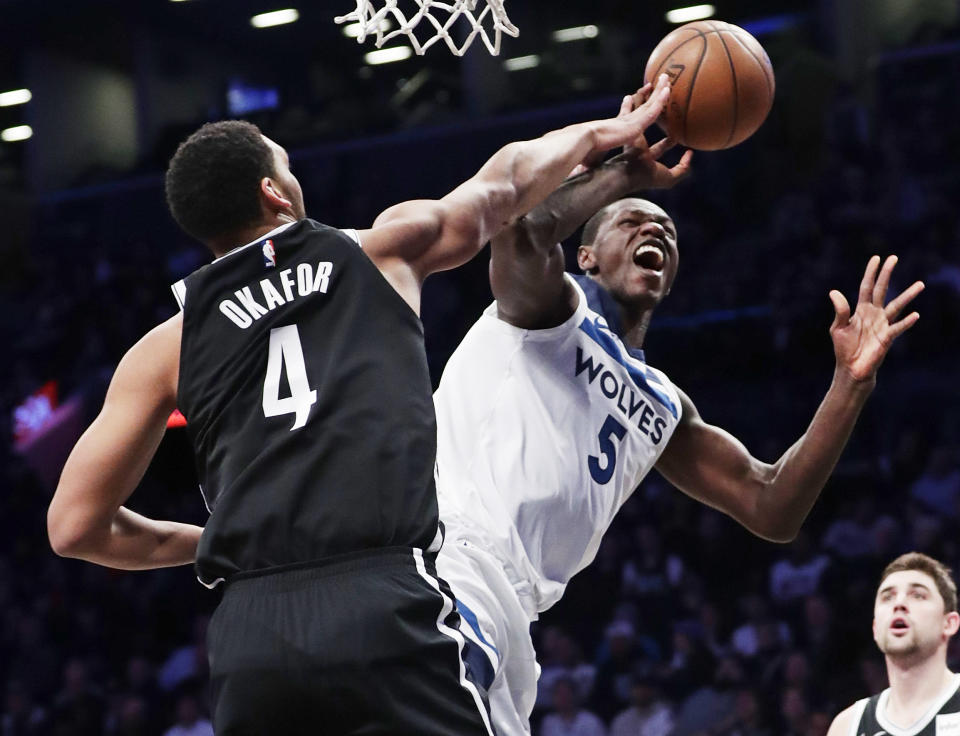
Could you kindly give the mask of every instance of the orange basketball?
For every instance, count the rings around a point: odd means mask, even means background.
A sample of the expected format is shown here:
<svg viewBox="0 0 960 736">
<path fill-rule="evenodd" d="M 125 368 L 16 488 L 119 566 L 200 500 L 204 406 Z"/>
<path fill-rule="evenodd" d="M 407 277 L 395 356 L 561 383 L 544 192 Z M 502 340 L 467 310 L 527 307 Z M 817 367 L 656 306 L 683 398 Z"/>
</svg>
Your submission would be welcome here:
<svg viewBox="0 0 960 736">
<path fill-rule="evenodd" d="M 715 150 L 729 148 L 743 141 L 755 132 L 767 117 L 773 102 L 775 87 L 774 73 L 766 52 L 756 39 L 742 28 L 722 21 L 696 21 L 675 29 L 658 44 L 649 58 L 644 75 L 645 81 L 655 81 L 659 74 L 666 73 L 672 81 L 671 96 L 659 122 L 669 135 L 683 145 L 700 150 Z"/>
</svg>

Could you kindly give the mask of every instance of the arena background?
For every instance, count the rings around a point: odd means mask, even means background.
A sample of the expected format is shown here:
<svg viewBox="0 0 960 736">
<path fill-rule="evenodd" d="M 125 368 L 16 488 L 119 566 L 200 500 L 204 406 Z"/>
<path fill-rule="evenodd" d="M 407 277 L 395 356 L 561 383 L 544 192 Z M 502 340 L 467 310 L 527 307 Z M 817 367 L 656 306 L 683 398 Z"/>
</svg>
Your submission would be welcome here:
<svg viewBox="0 0 960 736">
<path fill-rule="evenodd" d="M 728 519 L 687 499 L 653 474 L 625 505 L 591 567 L 573 580 L 565 599 L 533 626 L 544 671 L 534 720 L 540 733 L 557 733 L 551 712 L 587 708 L 608 727 L 630 705 L 639 705 L 650 735 L 822 735 L 839 708 L 886 685 L 886 674 L 869 632 L 878 571 L 901 550 L 921 549 L 956 567 L 960 561 L 960 217 L 960 101 L 960 8 L 955 0 L 717 0 L 715 17 L 745 26 L 766 46 L 777 74 L 777 96 L 771 116 L 756 136 L 729 152 L 696 154 L 693 177 L 674 191 L 653 195 L 678 221 L 681 264 L 677 285 L 653 321 L 646 356 L 692 396 L 705 418 L 734 432 L 762 459 L 773 460 L 802 432 L 831 380 L 830 287 L 852 298 L 869 255 L 899 254 L 894 289 L 923 278 L 928 290 L 915 302 L 922 320 L 892 349 L 847 451 L 797 541 L 781 547 L 755 539 Z M 167 285 L 206 261 L 206 252 L 177 231 L 162 202 L 162 172 L 178 141 L 206 120 L 244 116 L 289 149 L 311 216 L 338 227 L 365 227 L 383 207 L 408 198 L 440 196 L 466 177 L 502 143 L 616 111 L 620 95 L 639 86 L 647 53 L 668 30 L 665 2 L 507 0 L 507 10 L 522 32 L 494 59 L 478 43 L 460 60 L 438 45 L 425 56 L 374 67 L 331 20 L 353 3 L 299 2 L 297 23 L 255 30 L 249 17 L 276 8 L 263 0 L 102 0 L 89 2 L 0 0 L 0 92 L 30 89 L 30 102 L 0 108 L 0 129 L 30 125 L 32 138 L 0 143 L 0 314 L 4 346 L 2 488 L 0 502 L 0 734 L 207 734 L 203 630 L 219 595 L 200 587 L 189 568 L 127 574 L 55 557 L 46 541 L 45 510 L 66 454 L 98 407 L 118 358 L 140 335 L 176 309 Z M 486 251 L 464 268 L 428 280 L 422 310 L 433 377 L 489 299 Z M 130 506 L 149 515 L 203 523 L 205 514 L 183 429 L 172 428 Z M 581 40 L 557 42 L 554 30 L 595 25 Z"/>
</svg>

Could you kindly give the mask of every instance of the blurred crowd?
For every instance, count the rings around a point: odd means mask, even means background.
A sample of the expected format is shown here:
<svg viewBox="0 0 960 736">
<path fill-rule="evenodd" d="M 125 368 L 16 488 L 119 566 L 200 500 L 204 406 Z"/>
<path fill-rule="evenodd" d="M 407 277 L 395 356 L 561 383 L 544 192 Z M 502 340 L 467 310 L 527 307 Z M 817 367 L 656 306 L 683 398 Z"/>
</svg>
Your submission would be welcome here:
<svg viewBox="0 0 960 736">
<path fill-rule="evenodd" d="M 957 52 L 880 63 L 870 84 L 853 90 L 837 83 L 814 120 L 797 120 L 789 102 L 805 93 L 803 68 L 777 69 L 783 97 L 756 141 L 729 152 L 696 155 L 691 182 L 656 197 L 678 221 L 681 266 L 676 287 L 653 322 L 647 357 L 690 394 L 707 420 L 732 430 L 760 458 L 772 461 L 799 436 L 831 381 L 829 288 L 840 288 L 852 299 L 869 255 L 900 254 L 893 290 L 922 277 L 928 289 L 915 303 L 922 320 L 892 350 L 847 452 L 800 536 L 787 547 L 758 541 L 727 518 L 682 496 L 655 475 L 646 480 L 618 515 L 593 565 L 574 579 L 565 598 L 533 626 L 542 669 L 534 723 L 542 736 L 822 736 L 839 709 L 886 686 L 886 674 L 869 632 L 879 571 L 900 552 L 916 548 L 956 568 L 960 565 L 960 401 L 957 381 L 960 352 L 960 134 L 957 95 L 949 92 L 960 72 Z M 188 568 L 128 574 L 54 557 L 45 538 L 45 510 L 52 490 L 31 460 L 15 450 L 10 423 L 4 426 L 0 528 L 0 735 L 209 735 L 204 628 L 219 595 L 201 588 Z M 96 412 L 117 359 L 145 330 L 174 313 L 167 285 L 204 262 L 204 252 L 184 240 L 162 214 L 162 196 L 156 184 L 126 197 L 156 200 L 143 208 L 51 199 L 41 207 L 31 249 L 10 266 L 0 294 L 2 338 L 13 350 L 0 396 L 6 415 L 47 381 L 58 380 L 60 397 L 80 397 L 84 421 Z M 465 268 L 429 280 L 422 307 L 434 380 L 463 332 L 489 299 L 484 255 Z M 183 430 L 171 429 L 131 506 L 144 514 L 202 523 L 205 515 Z M 322 167 L 304 168 L 304 191 L 328 211 Z M 354 223 L 369 221 L 375 213 L 344 204 Z M 960 648 L 953 647 L 949 663 L 960 667 Z"/>
</svg>

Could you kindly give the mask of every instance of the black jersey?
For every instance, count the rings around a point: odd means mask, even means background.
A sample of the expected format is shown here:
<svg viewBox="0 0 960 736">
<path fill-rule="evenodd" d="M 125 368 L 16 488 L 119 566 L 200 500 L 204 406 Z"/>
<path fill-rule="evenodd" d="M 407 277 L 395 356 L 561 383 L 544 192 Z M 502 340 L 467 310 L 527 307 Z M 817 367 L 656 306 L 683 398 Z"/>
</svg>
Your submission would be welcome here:
<svg viewBox="0 0 960 736">
<path fill-rule="evenodd" d="M 855 720 L 856 728 L 851 731 L 851 736 L 960 736 L 960 675 L 954 675 L 952 684 L 943 695 L 918 722 L 907 728 L 898 728 L 884 716 L 889 695 L 889 689 L 857 703 L 855 712 L 860 712 L 859 720 Z"/>
<path fill-rule="evenodd" d="M 199 579 L 209 586 L 236 573 L 317 561 L 343 553 L 394 546 L 429 549 L 438 538 L 438 512 L 433 478 L 436 426 L 421 321 L 348 234 L 309 220 L 302 220 L 213 261 L 173 286 L 184 311 L 177 404 L 187 420 L 204 497 L 211 514 L 200 540 L 196 566 Z"/>
</svg>

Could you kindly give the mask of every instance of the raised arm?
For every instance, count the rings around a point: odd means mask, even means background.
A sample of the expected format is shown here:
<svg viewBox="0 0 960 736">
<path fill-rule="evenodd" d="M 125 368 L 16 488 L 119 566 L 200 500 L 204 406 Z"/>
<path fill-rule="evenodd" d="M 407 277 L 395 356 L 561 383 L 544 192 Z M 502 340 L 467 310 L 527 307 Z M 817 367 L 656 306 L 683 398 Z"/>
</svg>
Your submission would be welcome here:
<svg viewBox="0 0 960 736">
<path fill-rule="evenodd" d="M 68 459 L 48 511 L 47 523 L 51 545 L 56 553 L 122 569 L 145 569 L 193 563 L 202 528 L 193 525 L 149 519 L 122 506 L 139 483 L 163 437 L 168 417 L 175 407 L 181 325 L 183 319 L 178 315 L 149 333 L 126 354 L 116 370 L 100 413 L 75 446 Z"/>
<path fill-rule="evenodd" d="M 876 373 L 893 341 L 920 318 L 915 311 L 897 322 L 896 317 L 924 287 L 918 281 L 884 306 L 885 298 L 896 257 L 890 256 L 877 277 L 880 259 L 875 255 L 869 262 L 861 284 L 857 310 L 852 314 L 845 298 L 837 290 L 830 293 L 836 316 L 830 330 L 836 357 L 836 367 L 832 383 L 805 433 L 773 465 L 756 460 L 738 440 L 720 428 L 705 423 L 688 397 L 681 393 L 683 416 L 656 467 L 675 486 L 691 496 L 732 516 L 752 532 L 771 541 L 785 542 L 793 539 L 823 488 L 847 442 L 864 403 L 875 386 Z"/>
<path fill-rule="evenodd" d="M 565 181 L 539 205 L 494 237 L 491 244 L 490 279 L 500 318 L 520 328 L 539 329 L 559 324 L 575 310 L 572 291 L 564 283 L 564 258 L 560 242 L 569 236 L 599 209 L 641 189 L 664 189 L 672 187 L 689 173 L 692 151 L 685 152 L 679 163 L 671 169 L 658 161 L 674 144 L 666 137 L 649 148 L 642 136 L 622 154 L 595 168 L 588 168 Z M 637 96 L 626 96 L 619 115 L 629 114 L 635 107 Z M 650 90 L 646 88 L 638 93 L 641 99 L 649 95 Z"/>
<path fill-rule="evenodd" d="M 371 229 L 359 232 L 364 249 L 388 276 L 401 294 L 411 303 L 408 293 L 415 289 L 418 303 L 419 284 L 431 273 L 455 267 L 469 260 L 498 232 L 529 211 L 550 194 L 578 163 L 598 153 L 632 143 L 656 120 L 669 96 L 669 80 L 662 74 L 656 88 L 646 103 L 624 116 L 572 125 L 533 140 L 510 143 L 493 155 L 476 174 L 440 200 L 414 200 L 391 207 L 378 216 Z"/>
</svg>

